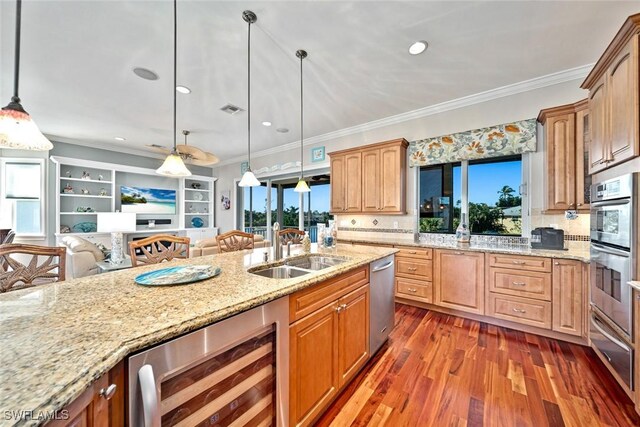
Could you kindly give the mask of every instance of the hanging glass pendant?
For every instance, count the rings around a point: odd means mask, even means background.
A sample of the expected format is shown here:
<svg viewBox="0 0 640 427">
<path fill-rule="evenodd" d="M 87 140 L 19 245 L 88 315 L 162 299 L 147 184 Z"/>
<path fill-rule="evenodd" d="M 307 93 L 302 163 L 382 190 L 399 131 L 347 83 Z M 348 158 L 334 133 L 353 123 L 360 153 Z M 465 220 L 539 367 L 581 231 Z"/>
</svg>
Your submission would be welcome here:
<svg viewBox="0 0 640 427">
<path fill-rule="evenodd" d="M 243 175 L 242 179 L 241 180 L 238 185 L 238 186 L 243 187 L 250 187 L 261 186 L 260 181 L 256 178 L 254 174 L 251 170 L 247 170 Z"/>
<path fill-rule="evenodd" d="M 295 192 L 302 193 L 309 192 L 311 191 L 308 185 L 305 180 L 301 178 L 298 182 L 294 190 Z"/>
<path fill-rule="evenodd" d="M 175 152 L 170 153 L 161 166 L 156 171 L 156 173 L 161 175 L 173 177 L 184 177 L 193 175 L 185 165 L 180 155 Z"/>
<path fill-rule="evenodd" d="M 304 179 L 304 149 L 303 116 L 304 111 L 303 106 L 303 70 L 302 65 L 303 59 L 308 56 L 307 52 L 303 50 L 296 51 L 296 55 L 300 60 L 300 127 L 301 131 L 300 146 L 300 156 L 301 172 L 299 180 L 293 192 L 304 193 L 311 191 L 308 185 Z"/>
</svg>

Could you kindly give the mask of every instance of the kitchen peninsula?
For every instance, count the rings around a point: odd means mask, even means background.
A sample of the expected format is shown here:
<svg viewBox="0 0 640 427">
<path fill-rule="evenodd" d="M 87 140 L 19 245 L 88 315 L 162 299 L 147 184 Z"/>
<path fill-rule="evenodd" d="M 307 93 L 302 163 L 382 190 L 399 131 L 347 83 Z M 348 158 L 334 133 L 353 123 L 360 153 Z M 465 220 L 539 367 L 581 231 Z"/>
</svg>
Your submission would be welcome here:
<svg viewBox="0 0 640 427">
<path fill-rule="evenodd" d="M 142 267 L 41 286 L 0 295 L 0 356 L 4 363 L 1 379 L 0 407 L 3 415 L 0 425 L 13 425 L 21 420 L 11 419 L 10 411 L 32 411 L 34 417 L 42 413 L 61 410 L 74 401 L 97 380 L 114 368 L 123 369 L 121 363 L 128 355 L 249 310 L 301 290 L 309 288 L 358 269 L 368 272 L 364 267 L 377 260 L 393 254 L 397 251 L 391 248 L 376 249 L 339 244 L 335 250 L 325 250 L 322 254 L 341 257 L 346 261 L 342 264 L 300 277 L 288 279 L 271 279 L 252 274 L 246 270 L 263 267 L 263 249 L 176 261 L 171 264 L 213 264 L 222 267 L 222 273 L 217 277 L 190 285 L 153 288 L 136 285 L 133 278 L 143 272 L 158 269 L 158 265 Z M 124 414 L 122 410 L 125 391 L 118 387 L 119 396 L 113 404 L 121 409 L 111 411 L 111 425 L 122 425 Z M 43 423 L 35 419 L 29 424 L 36 425 Z"/>
</svg>

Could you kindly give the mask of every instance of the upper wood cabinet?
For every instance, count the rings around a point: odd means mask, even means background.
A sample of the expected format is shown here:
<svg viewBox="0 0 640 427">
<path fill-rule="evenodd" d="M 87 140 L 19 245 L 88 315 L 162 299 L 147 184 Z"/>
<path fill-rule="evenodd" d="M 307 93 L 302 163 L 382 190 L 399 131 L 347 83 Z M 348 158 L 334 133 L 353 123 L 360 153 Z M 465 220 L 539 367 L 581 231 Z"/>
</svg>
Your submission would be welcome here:
<svg viewBox="0 0 640 427">
<path fill-rule="evenodd" d="M 588 140 L 590 136 L 590 118 L 587 99 L 574 104 L 570 104 L 542 110 L 537 118 L 544 128 L 545 160 L 544 183 L 546 197 L 545 202 L 545 212 L 563 211 L 571 209 L 589 210 L 589 196 L 590 178 L 585 167 L 585 159 L 589 154 Z"/>
<path fill-rule="evenodd" d="M 485 313 L 485 266 L 484 253 L 453 250 L 435 250 L 434 277 L 435 304 L 440 306 L 482 315 Z"/>
<path fill-rule="evenodd" d="M 406 151 L 409 143 L 403 139 L 399 139 L 337 152 L 329 153 L 331 160 L 331 212 L 336 213 L 346 212 L 353 213 L 369 213 L 402 214 L 406 213 Z"/>
<path fill-rule="evenodd" d="M 589 90 L 589 107 L 592 121 L 590 169 L 590 173 L 595 173 L 640 155 L 640 78 L 639 67 L 640 13 L 628 18 L 583 83 L 581 87 Z"/>
</svg>

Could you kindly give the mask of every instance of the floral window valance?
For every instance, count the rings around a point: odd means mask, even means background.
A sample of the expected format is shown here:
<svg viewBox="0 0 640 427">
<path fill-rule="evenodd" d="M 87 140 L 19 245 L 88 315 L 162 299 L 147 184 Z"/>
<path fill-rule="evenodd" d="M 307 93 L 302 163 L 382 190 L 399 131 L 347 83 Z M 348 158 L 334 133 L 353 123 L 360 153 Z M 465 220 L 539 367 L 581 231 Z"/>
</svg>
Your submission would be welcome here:
<svg viewBox="0 0 640 427">
<path fill-rule="evenodd" d="M 500 125 L 431 138 L 424 139 L 411 142 L 409 150 L 411 167 L 487 158 L 504 156 L 536 151 L 536 119 L 529 119 Z"/>
</svg>

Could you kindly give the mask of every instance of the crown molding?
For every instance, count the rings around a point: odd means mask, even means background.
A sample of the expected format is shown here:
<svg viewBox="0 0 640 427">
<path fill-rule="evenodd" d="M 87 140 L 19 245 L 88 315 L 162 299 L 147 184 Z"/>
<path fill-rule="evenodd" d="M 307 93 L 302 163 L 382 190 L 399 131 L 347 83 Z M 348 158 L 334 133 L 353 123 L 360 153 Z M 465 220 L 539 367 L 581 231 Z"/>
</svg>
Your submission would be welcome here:
<svg viewBox="0 0 640 427">
<path fill-rule="evenodd" d="M 55 142 L 60 142 L 62 143 L 76 145 L 84 147 L 109 151 L 114 152 L 134 155 L 148 158 L 163 159 L 167 156 L 157 153 L 153 153 L 145 150 L 116 145 L 108 144 L 108 145 L 103 142 L 95 141 L 81 141 L 65 137 L 48 134 L 44 135 L 55 144 Z"/>
<path fill-rule="evenodd" d="M 595 65 L 593 63 L 546 75 L 459 98 L 373 121 L 305 139 L 304 146 L 310 146 L 326 141 L 408 121 L 441 113 L 513 95 L 575 80 L 584 79 Z M 252 153 L 252 158 L 262 157 L 294 149 L 300 147 L 300 140 Z M 215 167 L 219 167 L 246 161 L 246 156 L 240 156 L 219 162 Z"/>
</svg>

